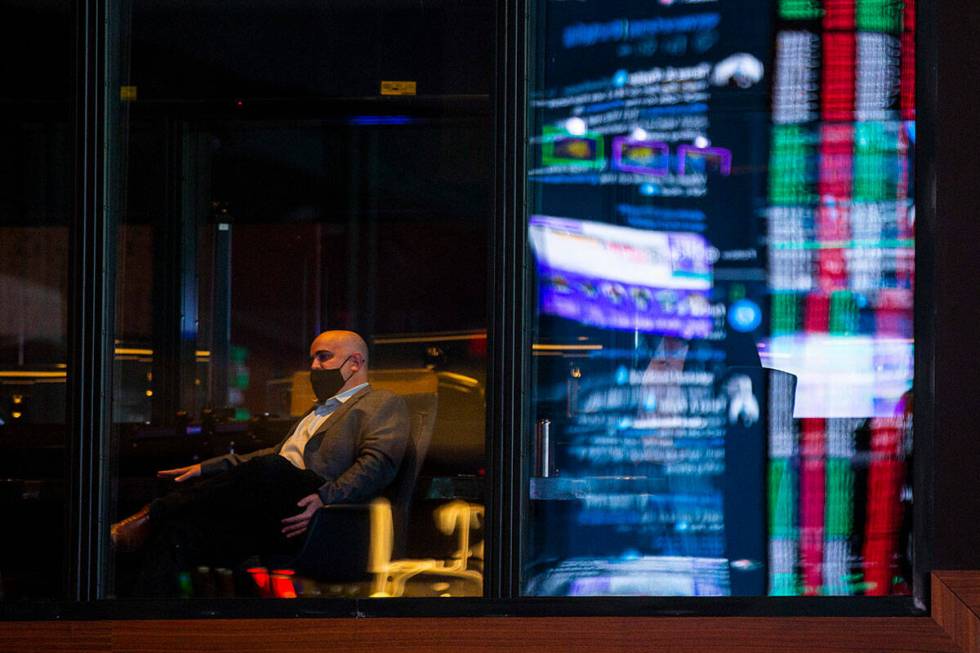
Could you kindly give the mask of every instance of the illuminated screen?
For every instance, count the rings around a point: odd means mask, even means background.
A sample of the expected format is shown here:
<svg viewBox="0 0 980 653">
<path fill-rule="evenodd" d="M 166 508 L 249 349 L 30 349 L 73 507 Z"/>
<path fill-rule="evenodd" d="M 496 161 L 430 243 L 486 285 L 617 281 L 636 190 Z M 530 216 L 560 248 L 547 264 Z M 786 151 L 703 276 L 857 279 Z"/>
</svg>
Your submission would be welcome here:
<svg viewBox="0 0 980 653">
<path fill-rule="evenodd" d="M 684 338 L 707 337 L 712 327 L 707 292 L 711 287 L 711 268 L 707 258 L 706 243 L 702 236 L 690 233 L 645 231 L 593 222 L 535 216 L 530 219 L 529 237 L 538 265 L 540 304 L 542 312 L 563 317 L 593 326 L 677 335 Z"/>
<path fill-rule="evenodd" d="M 890 0 L 770 0 L 765 2 L 705 0 L 572 2 L 536 0 L 528 95 L 527 182 L 533 377 L 530 402 L 534 422 L 523 591 L 543 595 L 881 595 L 909 593 L 911 390 L 914 373 L 914 5 Z"/>
<path fill-rule="evenodd" d="M 629 136 L 613 137 L 613 166 L 620 170 L 656 176 L 663 176 L 669 173 L 669 146 L 663 142 L 635 139 Z"/>
<path fill-rule="evenodd" d="M 884 417 L 901 415 L 903 396 L 909 389 L 913 367 L 913 350 L 911 341 L 907 339 L 867 335 L 833 336 L 822 334 L 777 335 L 762 344 L 761 359 L 764 365 L 794 374 L 798 378 L 794 417 Z"/>
<path fill-rule="evenodd" d="M 910 486 L 906 465 L 910 444 L 913 355 L 914 218 L 912 161 L 915 142 L 914 105 L 914 3 L 884 1 L 806 3 L 784 0 L 778 4 L 769 163 L 767 277 L 770 294 L 770 329 L 758 345 L 765 365 L 794 373 L 798 378 L 792 433 L 769 435 L 769 593 L 779 595 L 862 594 L 874 596 L 910 592 Z"/>
</svg>

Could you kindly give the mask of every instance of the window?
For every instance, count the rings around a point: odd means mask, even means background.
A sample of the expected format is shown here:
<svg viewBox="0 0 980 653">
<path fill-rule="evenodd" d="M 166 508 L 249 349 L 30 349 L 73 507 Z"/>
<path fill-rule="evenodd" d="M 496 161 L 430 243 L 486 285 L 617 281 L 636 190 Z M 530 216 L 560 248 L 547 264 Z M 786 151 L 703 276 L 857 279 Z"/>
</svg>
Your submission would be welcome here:
<svg viewBox="0 0 980 653">
<path fill-rule="evenodd" d="M 0 40 L 0 57 L 7 61 L 30 59 L 31 67 L 11 67 L 0 100 L 4 118 L 0 125 L 0 361 L 0 473 L 0 513 L 8 526 L 0 544 L 0 596 L 3 600 L 61 597 L 64 579 L 66 386 L 68 343 L 69 228 L 72 206 L 73 137 L 71 124 L 72 74 L 72 12 L 70 2 L 6 4 Z"/>
<path fill-rule="evenodd" d="M 2 54 L 18 62 L 0 99 L 5 118 L 0 136 L 0 504 L 7 521 L 26 525 L 0 542 L 0 594 L 6 614 L 34 610 L 32 599 L 80 599 L 78 604 L 47 602 L 59 616 L 160 608 L 131 598 L 174 596 L 201 600 L 164 603 L 178 614 L 350 614 L 350 608 L 392 615 L 420 604 L 381 601 L 243 602 L 236 598 L 488 597 L 486 601 L 441 601 L 435 612 L 467 614 L 516 605 L 533 613 L 699 608 L 920 614 L 927 571 L 967 558 L 968 534 L 952 532 L 961 503 L 949 499 L 969 457 L 967 377 L 949 361 L 968 360 L 958 289 L 969 231 L 965 198 L 936 192 L 937 108 L 930 79 L 921 112 L 925 141 L 916 144 L 913 3 L 729 3 L 706 0 L 579 2 L 199 2 L 87 0 L 77 5 L 6 3 Z M 367 340 L 360 360 L 342 360 L 341 381 L 366 358 L 370 386 L 402 397 L 408 439 L 381 487 L 316 513 L 300 537 L 281 549 L 247 541 L 220 509 L 192 523 L 161 519 L 142 544 L 109 528 L 156 500 L 192 486 L 161 472 L 277 446 L 297 425 L 345 407 L 350 394 L 315 405 L 317 365 L 336 360 L 310 342 L 330 329 L 354 330 Z M 891 600 L 748 601 L 600 600 L 612 596 L 792 596 L 893 596 Z M 915 231 L 915 193 L 949 204 L 937 225 L 935 202 L 921 204 L 929 228 Z M 912 491 L 912 380 L 917 384 L 916 496 Z M 316 431 L 299 453 L 320 452 Z M 262 506 L 258 490 L 240 505 Z M 582 602 L 521 597 L 589 597 Z"/>
<path fill-rule="evenodd" d="M 528 90 L 528 235 L 533 263 L 533 432 L 523 589 L 530 595 L 891 595 L 911 592 L 911 391 L 913 375 L 912 294 L 914 274 L 914 6 L 910 3 L 533 2 L 533 73 Z"/>
<path fill-rule="evenodd" d="M 199 3 L 143 2 L 118 4 L 127 32 L 120 32 L 118 148 L 114 155 L 121 206 L 116 231 L 116 315 L 110 513 L 113 522 L 137 512 L 145 503 L 191 485 L 156 476 L 159 470 L 188 467 L 213 457 L 274 447 L 314 405 L 310 382 L 311 342 L 323 330 L 353 330 L 365 337 L 371 387 L 400 394 L 408 404 L 412 443 L 383 494 L 390 503 L 328 510 L 300 539 L 306 548 L 239 550 L 238 525 L 211 514 L 220 542 L 197 521 L 156 518 L 153 536 L 136 551 L 116 547 L 110 596 L 267 597 L 482 596 L 486 356 L 486 278 L 491 169 L 489 85 L 492 13 L 479 3 Z"/>
</svg>

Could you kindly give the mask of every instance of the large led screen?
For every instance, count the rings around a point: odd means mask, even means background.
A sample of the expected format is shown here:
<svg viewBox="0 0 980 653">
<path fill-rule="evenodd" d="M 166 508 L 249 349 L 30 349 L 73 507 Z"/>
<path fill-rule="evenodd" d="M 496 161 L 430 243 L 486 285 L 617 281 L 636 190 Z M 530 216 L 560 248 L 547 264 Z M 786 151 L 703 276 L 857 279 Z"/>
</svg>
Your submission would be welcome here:
<svg viewBox="0 0 980 653">
<path fill-rule="evenodd" d="M 910 483 L 914 252 L 914 6 L 883 1 L 537 0 L 533 5 L 527 141 L 528 228 L 533 371 L 523 587 L 531 595 L 890 595 L 910 592 Z"/>
</svg>

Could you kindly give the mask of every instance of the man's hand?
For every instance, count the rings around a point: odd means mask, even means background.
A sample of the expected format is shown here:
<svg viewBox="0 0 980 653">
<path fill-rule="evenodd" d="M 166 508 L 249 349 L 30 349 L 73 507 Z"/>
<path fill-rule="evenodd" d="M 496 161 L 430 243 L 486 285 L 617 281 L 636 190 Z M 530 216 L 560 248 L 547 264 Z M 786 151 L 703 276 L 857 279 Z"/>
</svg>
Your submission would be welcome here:
<svg viewBox="0 0 980 653">
<path fill-rule="evenodd" d="M 318 494 L 314 493 L 303 498 L 296 504 L 303 509 L 299 514 L 282 520 L 283 527 L 282 532 L 288 539 L 299 535 L 306 531 L 311 520 L 316 511 L 324 505 Z"/>
<path fill-rule="evenodd" d="M 202 468 L 201 464 L 196 464 L 190 466 L 172 469 L 157 471 L 157 478 L 173 478 L 175 482 L 179 483 L 202 475 Z"/>
</svg>

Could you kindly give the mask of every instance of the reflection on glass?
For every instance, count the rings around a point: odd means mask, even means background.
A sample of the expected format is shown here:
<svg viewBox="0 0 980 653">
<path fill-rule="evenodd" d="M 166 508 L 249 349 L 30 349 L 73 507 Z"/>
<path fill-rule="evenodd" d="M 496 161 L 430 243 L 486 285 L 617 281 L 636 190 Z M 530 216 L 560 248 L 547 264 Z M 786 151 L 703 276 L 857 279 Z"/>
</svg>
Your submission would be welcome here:
<svg viewBox="0 0 980 653">
<path fill-rule="evenodd" d="M 535 595 L 689 595 L 898 594 L 910 591 L 909 484 L 912 364 L 914 73 L 913 7 L 908 3 L 617 2 L 536 3 L 530 103 L 528 236 L 534 265 L 534 356 L 531 447 L 524 592 Z"/>
<path fill-rule="evenodd" d="M 0 600 L 55 598 L 63 595 L 65 522 L 66 387 L 68 346 L 69 226 L 71 220 L 73 151 L 72 126 L 73 66 L 72 3 L 58 1 L 42 3 L 5 3 L 0 31 L 0 58 L 20 64 L 6 66 L 0 101 L 4 118 L 0 123 L 0 516 L 5 527 L 0 543 Z"/>
<path fill-rule="evenodd" d="M 770 437 L 770 592 L 774 594 L 907 594 L 910 588 L 909 513 L 910 490 L 905 461 L 910 454 L 911 388 L 913 369 L 914 216 L 912 162 L 915 139 L 914 86 L 914 4 L 910 2 L 827 3 L 814 15 L 801 15 L 796 3 L 780 2 L 776 40 L 768 204 L 768 284 L 770 292 L 770 332 L 759 343 L 764 365 L 787 370 L 798 377 L 794 430 Z"/>
<path fill-rule="evenodd" d="M 172 490 L 175 482 L 155 477 L 158 470 L 182 468 L 229 453 L 242 455 L 278 444 L 313 405 L 309 343 L 320 331 L 351 328 L 364 336 L 370 348 L 369 384 L 404 396 L 418 442 L 410 504 L 387 491 L 375 501 L 324 511 L 293 556 L 202 556 L 183 561 L 167 580 L 168 592 L 183 596 L 469 596 L 482 594 L 486 332 L 486 223 L 490 210 L 490 136 L 488 7 L 477 3 L 416 7 L 260 2 L 237 8 L 210 1 L 187 7 L 155 1 L 117 5 L 132 28 L 120 34 L 119 84 L 139 89 L 120 102 L 117 190 L 125 205 L 117 222 L 116 359 L 113 394 L 112 523 Z M 115 596 L 146 594 L 141 577 L 152 559 L 118 546 L 112 558 Z M 383 96 L 389 80 L 412 80 L 418 95 Z"/>
</svg>

